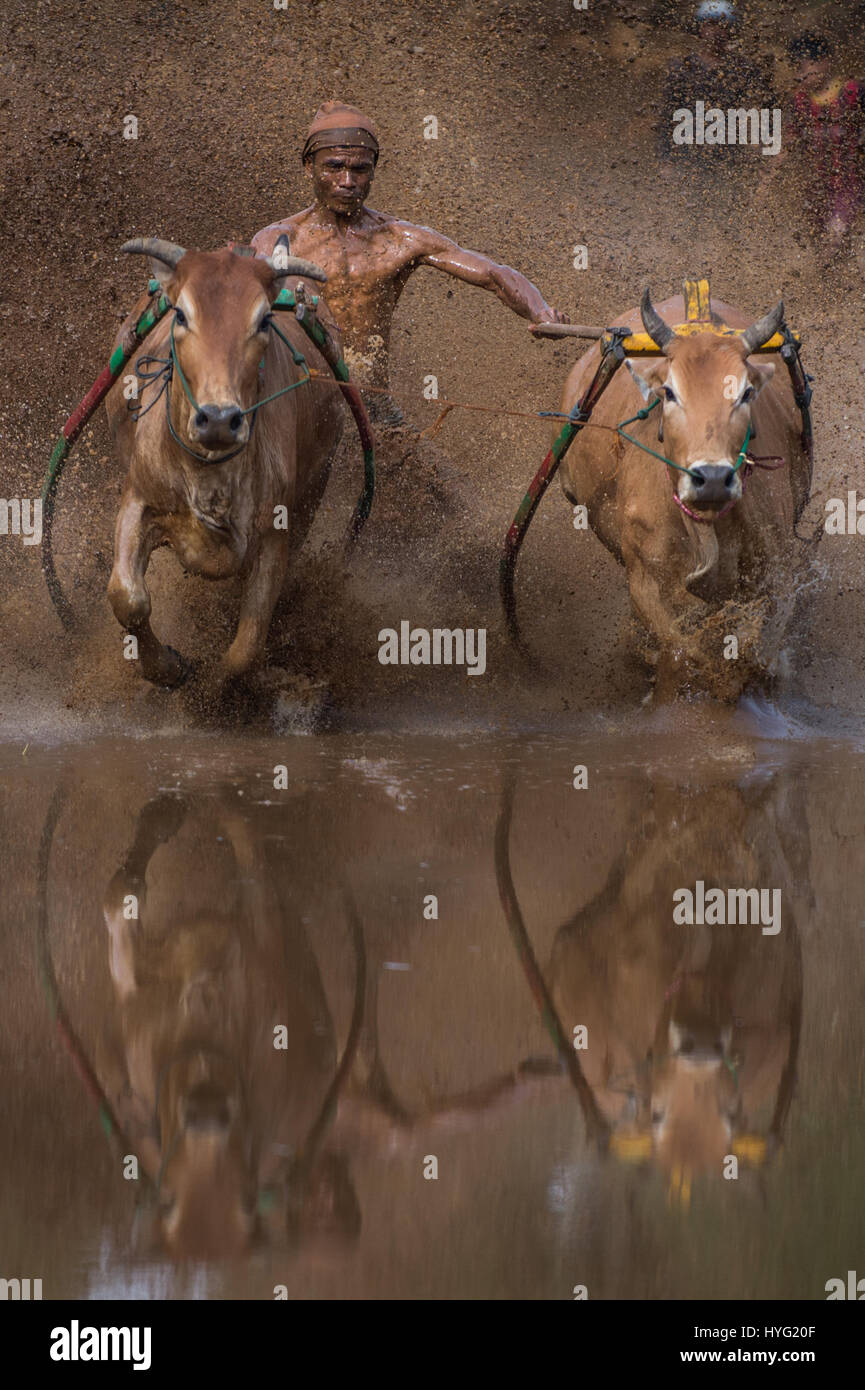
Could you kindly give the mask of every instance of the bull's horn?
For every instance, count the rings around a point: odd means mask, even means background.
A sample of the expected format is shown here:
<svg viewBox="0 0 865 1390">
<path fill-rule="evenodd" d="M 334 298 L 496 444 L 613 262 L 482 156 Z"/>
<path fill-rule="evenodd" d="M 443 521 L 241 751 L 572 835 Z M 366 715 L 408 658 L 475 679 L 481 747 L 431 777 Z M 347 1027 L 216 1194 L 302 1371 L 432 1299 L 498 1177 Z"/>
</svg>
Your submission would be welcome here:
<svg viewBox="0 0 865 1390">
<path fill-rule="evenodd" d="M 784 322 L 785 310 L 783 300 L 777 303 L 766 315 L 747 328 L 742 335 L 742 340 L 745 345 L 747 354 L 754 353 L 773 337 L 780 329 Z"/>
<path fill-rule="evenodd" d="M 673 339 L 675 335 L 673 329 L 659 316 L 652 303 L 649 288 L 645 288 L 641 301 L 640 308 L 642 320 L 645 330 L 657 345 L 663 349 L 667 343 Z"/>
<path fill-rule="evenodd" d="M 308 278 L 324 283 L 327 279 L 326 273 L 319 267 L 311 262 L 295 256 L 282 255 L 276 258 L 272 255 L 266 258 L 268 264 L 274 272 L 276 277 L 282 277 L 290 275 L 296 275 Z"/>
<path fill-rule="evenodd" d="M 171 242 L 157 238 L 146 238 L 142 237 L 127 241 L 120 250 L 127 253 L 147 255 L 174 269 L 186 253 L 185 248 Z"/>
</svg>

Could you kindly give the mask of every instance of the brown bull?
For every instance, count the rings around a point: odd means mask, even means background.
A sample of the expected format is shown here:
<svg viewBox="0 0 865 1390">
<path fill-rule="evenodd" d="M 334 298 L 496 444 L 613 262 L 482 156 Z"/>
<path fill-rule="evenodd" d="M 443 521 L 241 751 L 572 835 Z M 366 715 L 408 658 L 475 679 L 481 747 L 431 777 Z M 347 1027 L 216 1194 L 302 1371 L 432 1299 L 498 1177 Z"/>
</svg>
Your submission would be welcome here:
<svg viewBox="0 0 865 1390">
<path fill-rule="evenodd" d="M 567 1034 L 577 1022 L 587 1028 L 588 1045 L 579 1055 L 582 1069 L 611 1132 L 610 1147 L 621 1159 L 652 1163 L 670 1178 L 673 1191 L 687 1202 L 692 1178 L 704 1173 L 720 1178 L 728 1154 L 758 1165 L 778 1141 L 791 1093 L 801 1019 L 802 960 L 793 904 L 790 852 L 799 873 L 807 863 L 807 838 L 784 824 L 783 797 L 774 789 L 755 798 L 734 786 L 712 786 L 695 794 L 682 786 L 657 784 L 645 822 L 614 868 L 604 889 L 558 931 L 550 965 L 551 992 Z M 685 926 L 675 924 L 671 906 L 678 886 L 704 874 L 713 883 L 782 883 L 783 927 L 774 938 L 749 925 Z"/>
<path fill-rule="evenodd" d="M 156 328 L 130 363 L 130 371 L 156 372 L 131 413 L 119 383 L 107 397 L 109 424 L 128 471 L 115 530 L 115 560 L 108 591 L 115 617 L 137 640 L 142 672 L 149 681 L 171 687 L 181 682 L 189 669 L 179 654 L 161 643 L 150 626 L 151 602 L 145 575 L 153 549 L 170 545 L 186 570 L 213 580 L 239 576 L 243 584 L 237 632 L 221 663 L 224 676 L 241 676 L 261 661 L 273 611 L 291 558 L 306 534 L 322 494 L 343 425 L 338 393 L 311 380 L 256 408 L 258 403 L 303 379 L 304 371 L 273 327 L 269 312 L 287 274 L 326 278 L 316 267 L 289 256 L 278 262 L 228 251 L 193 252 L 155 238 L 126 243 L 125 250 L 150 256 L 152 268 L 174 308 Z M 328 366 L 290 315 L 282 315 L 278 329 L 314 370 L 328 376 Z"/>
<path fill-rule="evenodd" d="M 260 1242 L 297 1241 L 343 1245 L 356 1237 L 360 1223 L 359 1206 L 343 1156 L 310 1140 L 324 1129 L 319 1116 L 337 1063 L 334 1028 L 317 963 L 304 930 L 280 900 L 265 850 L 235 806 L 234 788 L 185 803 L 163 793 L 140 811 L 134 840 L 105 894 L 102 913 L 109 933 L 109 962 L 118 1009 L 113 1027 L 105 1020 L 96 1067 L 129 1142 L 159 1197 L 149 1235 L 153 1244 L 179 1257 L 239 1256 Z M 277 1049 L 274 1029 L 286 1030 Z"/>
<path fill-rule="evenodd" d="M 634 416 L 648 402 L 658 402 L 648 419 L 632 423 L 626 431 L 677 467 L 670 466 L 609 430 L 585 429 L 564 459 L 560 478 L 568 501 L 585 505 L 592 530 L 626 570 L 633 613 L 648 632 L 659 698 L 666 698 L 694 685 L 705 685 L 730 698 L 739 694 L 749 675 L 771 663 L 763 636 L 770 598 L 783 593 L 782 569 L 793 561 L 795 524 L 809 499 L 810 463 L 801 443 L 801 423 L 787 372 L 751 357 L 783 323 L 783 303 L 753 325 L 734 307 L 716 302 L 712 322 L 746 330 L 741 337 L 706 331 L 678 337 L 666 322 L 682 322 L 685 306 L 681 296 L 667 301 L 656 312 L 646 290 L 641 307 L 615 321 L 638 331 L 641 324 L 663 351 L 661 358 L 629 362 L 613 379 L 592 415 L 592 423 L 614 426 Z M 575 365 L 566 382 L 562 409 L 569 412 L 588 386 L 597 366 L 599 349 L 594 348 Z M 745 627 L 741 634 L 754 661 L 725 660 L 723 638 L 736 630 L 736 605 L 750 604 L 757 630 Z M 752 474 L 743 454 L 750 425 L 749 456 L 759 456 L 766 466 Z M 706 626 L 704 619 L 730 602 L 729 621 Z M 773 616 L 776 630 L 784 624 L 777 611 Z"/>
</svg>

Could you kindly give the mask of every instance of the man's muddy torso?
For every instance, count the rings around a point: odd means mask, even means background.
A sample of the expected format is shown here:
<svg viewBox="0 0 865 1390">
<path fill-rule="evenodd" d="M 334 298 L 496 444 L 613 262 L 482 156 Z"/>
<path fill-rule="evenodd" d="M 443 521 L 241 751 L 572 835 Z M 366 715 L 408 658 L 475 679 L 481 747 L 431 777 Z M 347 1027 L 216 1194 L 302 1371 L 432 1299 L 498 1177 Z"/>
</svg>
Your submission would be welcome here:
<svg viewBox="0 0 865 1390">
<path fill-rule="evenodd" d="M 365 207 L 361 215 L 341 229 L 321 219 L 316 204 L 296 214 L 269 226 L 255 236 L 253 244 L 260 254 L 271 254 L 280 234 L 288 233 L 292 253 L 313 261 L 326 271 L 329 280 L 324 290 L 327 304 L 339 326 L 345 346 L 345 356 L 351 371 L 369 385 L 388 386 L 388 358 L 393 312 L 409 276 L 427 250 L 426 237 L 432 242 L 434 233 Z"/>
</svg>

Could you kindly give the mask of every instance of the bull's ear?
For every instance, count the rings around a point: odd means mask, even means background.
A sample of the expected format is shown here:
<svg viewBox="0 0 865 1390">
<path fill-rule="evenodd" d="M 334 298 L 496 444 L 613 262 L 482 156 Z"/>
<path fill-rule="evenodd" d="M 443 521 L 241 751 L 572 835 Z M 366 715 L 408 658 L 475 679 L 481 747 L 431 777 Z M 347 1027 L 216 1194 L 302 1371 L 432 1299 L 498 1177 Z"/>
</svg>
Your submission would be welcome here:
<svg viewBox="0 0 865 1390">
<path fill-rule="evenodd" d="M 749 382 L 757 396 L 772 379 L 777 365 L 773 363 L 755 363 L 747 362 L 746 366 Z"/>
<path fill-rule="evenodd" d="M 650 361 L 647 365 L 638 368 L 632 359 L 626 357 L 625 364 L 639 388 L 644 400 L 648 401 L 653 395 L 660 395 L 669 370 L 669 361 L 665 358 Z"/>
</svg>

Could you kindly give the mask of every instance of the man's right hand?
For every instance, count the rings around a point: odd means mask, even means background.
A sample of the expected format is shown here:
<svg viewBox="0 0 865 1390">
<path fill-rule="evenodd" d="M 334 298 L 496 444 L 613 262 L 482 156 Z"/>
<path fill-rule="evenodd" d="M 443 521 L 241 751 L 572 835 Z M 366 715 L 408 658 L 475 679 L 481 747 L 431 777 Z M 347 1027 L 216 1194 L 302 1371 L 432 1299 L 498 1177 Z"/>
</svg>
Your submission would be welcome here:
<svg viewBox="0 0 865 1390">
<path fill-rule="evenodd" d="M 561 311 L 546 305 L 539 316 L 533 320 L 536 323 L 547 323 L 545 322 L 568 324 L 570 320 L 568 315 Z"/>
</svg>

